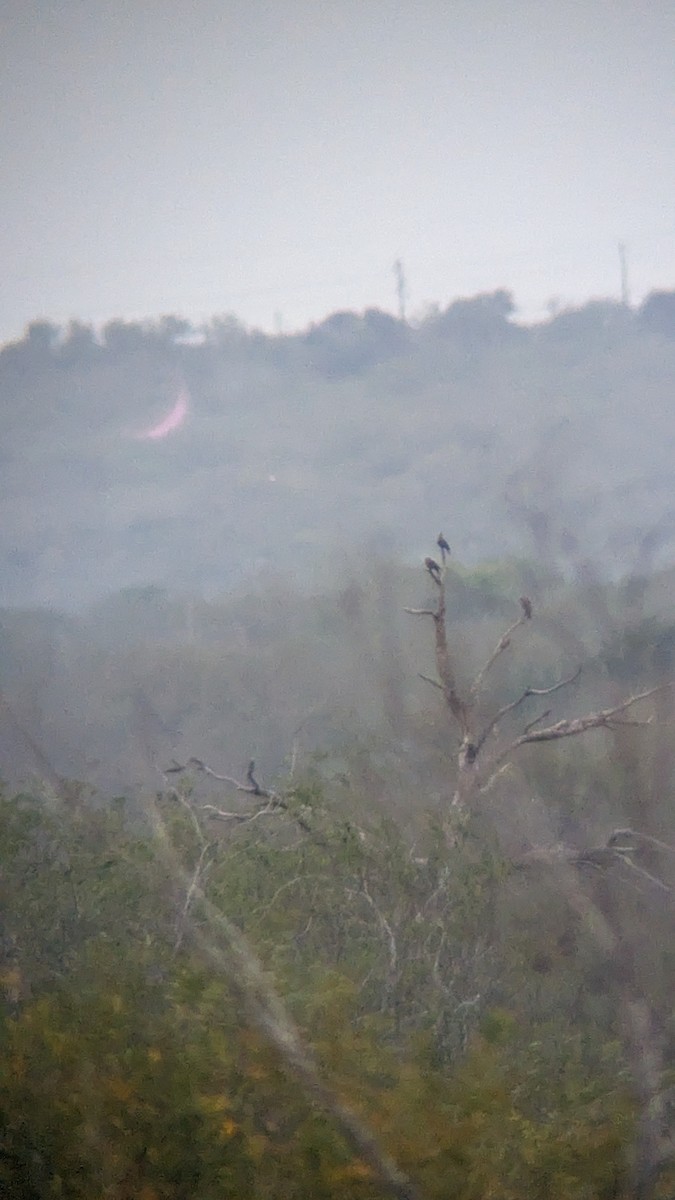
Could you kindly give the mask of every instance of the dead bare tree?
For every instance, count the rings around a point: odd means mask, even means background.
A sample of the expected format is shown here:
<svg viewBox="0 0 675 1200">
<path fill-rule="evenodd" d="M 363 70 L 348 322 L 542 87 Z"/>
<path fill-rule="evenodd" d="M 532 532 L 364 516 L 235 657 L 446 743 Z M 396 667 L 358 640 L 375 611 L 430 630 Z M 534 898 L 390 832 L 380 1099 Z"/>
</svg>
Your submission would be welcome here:
<svg viewBox="0 0 675 1200">
<path fill-rule="evenodd" d="M 522 746 L 576 736 L 594 729 L 615 729 L 620 726 L 652 724 L 652 718 L 633 719 L 625 715 L 630 709 L 671 685 L 667 684 L 635 694 L 616 706 L 542 727 L 542 723 L 551 715 L 546 708 L 519 731 L 501 735 L 502 725 L 531 697 L 548 697 L 575 683 L 581 672 L 581 666 L 571 675 L 546 688 L 526 687 L 521 694 L 482 721 L 479 701 L 489 675 L 500 657 L 510 649 L 514 638 L 533 619 L 533 607 L 528 597 L 521 597 L 521 614 L 504 632 L 478 672 L 466 694 L 460 693 L 448 639 L 446 596 L 447 564 L 429 566 L 430 560 L 425 558 L 425 567 L 437 590 L 436 606 L 423 608 L 405 608 L 411 615 L 431 618 L 434 627 L 437 680 L 425 675 L 420 677 L 442 692 L 451 724 L 459 735 L 458 776 L 452 805 L 460 816 L 469 811 L 477 795 L 491 787 L 499 774 L 506 770 L 517 752 Z"/>
<path fill-rule="evenodd" d="M 662 878 L 633 861 L 641 845 L 648 844 L 675 854 L 675 847 L 629 828 L 611 833 L 605 845 L 581 852 L 559 846 L 551 848 L 534 847 L 518 866 L 544 864 L 552 874 L 561 897 L 583 921 L 616 986 L 617 1013 L 638 1112 L 630 1173 L 630 1194 L 633 1200 L 652 1200 L 662 1171 L 675 1161 L 675 1134 L 668 1126 L 663 1054 L 655 1013 L 642 986 L 636 964 L 636 941 L 645 931 L 630 934 L 614 887 L 647 887 L 670 900 L 671 888 Z M 468 816 L 480 795 L 492 787 L 512 765 L 520 747 L 583 735 L 590 730 L 651 725 L 654 716 L 631 717 L 630 712 L 673 685 L 669 683 L 636 693 L 614 706 L 544 725 L 551 711 L 545 708 L 519 730 L 513 727 L 513 719 L 527 698 L 550 696 L 575 684 L 582 668 L 546 688 L 528 687 L 486 719 L 477 706 L 490 672 L 524 626 L 531 624 L 534 614 L 529 597 L 520 598 L 521 614 L 504 632 L 464 695 L 459 689 L 448 635 L 446 609 L 447 563 L 430 565 L 428 558 L 424 565 L 435 586 L 437 599 L 433 607 L 405 610 L 413 615 L 429 618 L 433 621 L 437 678 L 421 677 L 442 692 L 450 723 L 459 740 L 457 781 L 452 803 L 454 822 Z"/>
</svg>

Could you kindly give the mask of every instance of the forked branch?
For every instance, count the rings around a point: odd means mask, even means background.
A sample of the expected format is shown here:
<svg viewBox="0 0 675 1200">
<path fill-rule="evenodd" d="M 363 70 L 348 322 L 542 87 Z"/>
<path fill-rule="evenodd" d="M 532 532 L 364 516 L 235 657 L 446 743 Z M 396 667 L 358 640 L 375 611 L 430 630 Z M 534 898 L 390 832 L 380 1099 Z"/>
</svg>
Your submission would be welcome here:
<svg viewBox="0 0 675 1200">
<path fill-rule="evenodd" d="M 511 625 L 501 636 L 494 650 L 478 673 L 471 688 L 472 699 L 477 699 L 488 674 L 500 656 L 510 647 L 512 638 L 516 631 L 532 617 L 523 613 L 520 618 Z"/>
<path fill-rule="evenodd" d="M 621 720 L 621 714 L 640 702 L 656 694 L 672 687 L 671 682 L 644 691 L 634 695 L 615 707 L 590 713 L 578 718 L 564 719 L 543 729 L 532 729 L 524 732 L 512 742 L 506 753 L 528 743 L 548 741 L 577 735 L 596 728 L 613 729 L 626 724 L 647 725 L 652 724 L 652 718 L 636 721 Z"/>
<path fill-rule="evenodd" d="M 582 669 L 580 666 L 574 674 L 547 688 L 535 688 L 528 686 L 517 699 L 503 706 L 488 723 L 478 738 L 476 744 L 479 750 L 490 734 L 504 717 L 516 710 L 529 698 L 534 696 L 539 697 L 550 695 L 574 683 L 579 678 Z M 543 720 L 550 714 L 550 709 L 530 722 L 524 732 L 528 731 Z"/>
<path fill-rule="evenodd" d="M 563 719 L 552 725 L 541 728 L 536 727 L 540 718 L 526 726 L 522 733 L 505 746 L 494 753 L 484 765 L 482 777 L 477 783 L 481 791 L 490 790 L 497 774 L 502 772 L 518 749 L 527 744 L 542 743 L 580 735 L 595 729 L 613 730 L 627 725 L 642 727 L 647 727 L 653 724 L 653 718 L 635 719 L 622 718 L 622 714 L 638 703 L 664 690 L 671 688 L 674 684 L 668 683 L 647 690 L 630 697 L 619 705 L 609 709 L 592 712 L 580 717 Z"/>
<path fill-rule="evenodd" d="M 265 789 L 255 777 L 255 760 L 250 760 L 245 782 L 217 772 L 202 760 L 193 756 L 184 765 L 174 760 L 172 765 L 163 772 L 165 776 L 179 774 L 191 768 L 217 781 L 231 785 L 238 791 L 255 797 L 265 802 L 250 811 L 244 812 L 229 811 L 212 804 L 204 804 L 199 806 L 202 811 L 213 818 L 241 823 L 247 823 L 263 817 L 290 811 L 290 806 L 284 795 L 272 789 Z M 297 825 L 305 832 L 311 832 L 311 826 L 300 813 L 292 812 L 292 816 Z"/>
</svg>

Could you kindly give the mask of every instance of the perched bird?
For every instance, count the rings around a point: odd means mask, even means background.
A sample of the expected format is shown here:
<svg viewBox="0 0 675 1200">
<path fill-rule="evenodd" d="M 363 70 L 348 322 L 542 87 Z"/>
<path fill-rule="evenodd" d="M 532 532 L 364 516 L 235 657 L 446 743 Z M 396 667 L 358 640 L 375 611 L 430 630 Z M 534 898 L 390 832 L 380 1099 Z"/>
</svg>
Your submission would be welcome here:
<svg viewBox="0 0 675 1200">
<path fill-rule="evenodd" d="M 424 564 L 427 570 L 434 581 L 440 584 L 441 580 L 441 569 L 438 563 L 432 558 L 427 556 L 424 560 Z"/>
<path fill-rule="evenodd" d="M 527 620 L 531 619 L 533 614 L 532 605 L 531 600 L 526 596 L 520 596 L 520 604 L 524 615 Z"/>
<path fill-rule="evenodd" d="M 442 532 L 438 534 L 437 544 L 441 552 L 443 562 L 445 562 L 446 555 L 450 555 L 450 547 Z"/>
<path fill-rule="evenodd" d="M 263 791 L 254 776 L 255 764 L 255 760 L 250 760 L 246 778 L 253 794 L 257 796 L 259 795 L 263 795 Z"/>
</svg>

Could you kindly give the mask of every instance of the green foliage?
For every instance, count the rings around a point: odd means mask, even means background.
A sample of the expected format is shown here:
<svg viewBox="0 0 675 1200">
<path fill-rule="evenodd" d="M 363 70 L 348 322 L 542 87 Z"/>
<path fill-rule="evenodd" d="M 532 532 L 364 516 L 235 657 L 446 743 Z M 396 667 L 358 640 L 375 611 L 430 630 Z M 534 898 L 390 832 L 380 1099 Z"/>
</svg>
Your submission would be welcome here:
<svg viewBox="0 0 675 1200">
<path fill-rule="evenodd" d="M 249 1020 L 235 982 L 213 978 L 187 940 L 176 952 L 176 888 L 167 885 L 153 846 L 121 802 L 109 808 L 54 809 L 26 794 L 1 801 L 2 910 L 10 912 L 0 974 L 5 1000 L 0 1029 L 0 1177 L 4 1195 L 21 1200 L 47 1196 L 115 1200 L 219 1200 L 223 1196 L 368 1200 L 380 1194 L 366 1166 L 350 1155 L 332 1125 L 312 1107 Z M 356 1107 L 430 1200 L 456 1194 L 461 1200 L 611 1197 L 621 1185 L 632 1117 L 618 1050 L 610 1030 L 579 1031 L 561 1009 L 543 1025 L 523 1004 L 523 975 L 511 950 L 501 948 L 508 977 L 501 1006 L 478 1006 L 479 1023 L 469 1021 L 451 981 L 461 985 L 460 957 L 495 935 L 495 889 L 507 900 L 499 860 L 481 849 L 468 828 L 449 856 L 441 854 L 437 831 L 429 830 L 429 857 L 414 863 L 394 823 L 375 821 L 362 835 L 327 811 L 316 781 L 298 785 L 292 800 L 311 812 L 316 829 L 303 837 L 264 838 L 245 826 L 236 837 L 214 844 L 208 875 L 208 894 L 243 928 L 282 988 L 326 1076 L 341 1097 Z M 160 805 L 188 866 L 196 858 L 185 807 L 166 797 Z M 448 1057 L 443 1022 L 463 1031 L 464 1051 Z M 397 938 L 397 962 L 389 958 L 387 925 Z"/>
</svg>

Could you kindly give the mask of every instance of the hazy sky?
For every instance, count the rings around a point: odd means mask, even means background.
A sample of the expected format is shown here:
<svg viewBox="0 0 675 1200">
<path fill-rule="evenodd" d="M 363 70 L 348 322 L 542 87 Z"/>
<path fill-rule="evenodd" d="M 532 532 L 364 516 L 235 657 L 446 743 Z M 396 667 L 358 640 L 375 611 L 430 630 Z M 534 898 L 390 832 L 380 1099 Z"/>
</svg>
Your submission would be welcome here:
<svg viewBox="0 0 675 1200">
<path fill-rule="evenodd" d="M 619 292 L 618 240 L 628 244 L 632 295 L 636 300 L 653 287 L 675 287 L 675 2 L 669 0 L 185 0 L 0 0 L 0 143 L 2 178 L 0 339 L 16 336 L 33 317 L 100 319 L 178 312 L 194 318 L 231 311 L 253 324 L 291 329 L 340 307 L 395 306 L 393 261 L 401 257 L 409 280 L 410 309 L 501 286 L 512 288 L 525 316 L 540 312 L 551 296 L 566 302 Z"/>
</svg>

